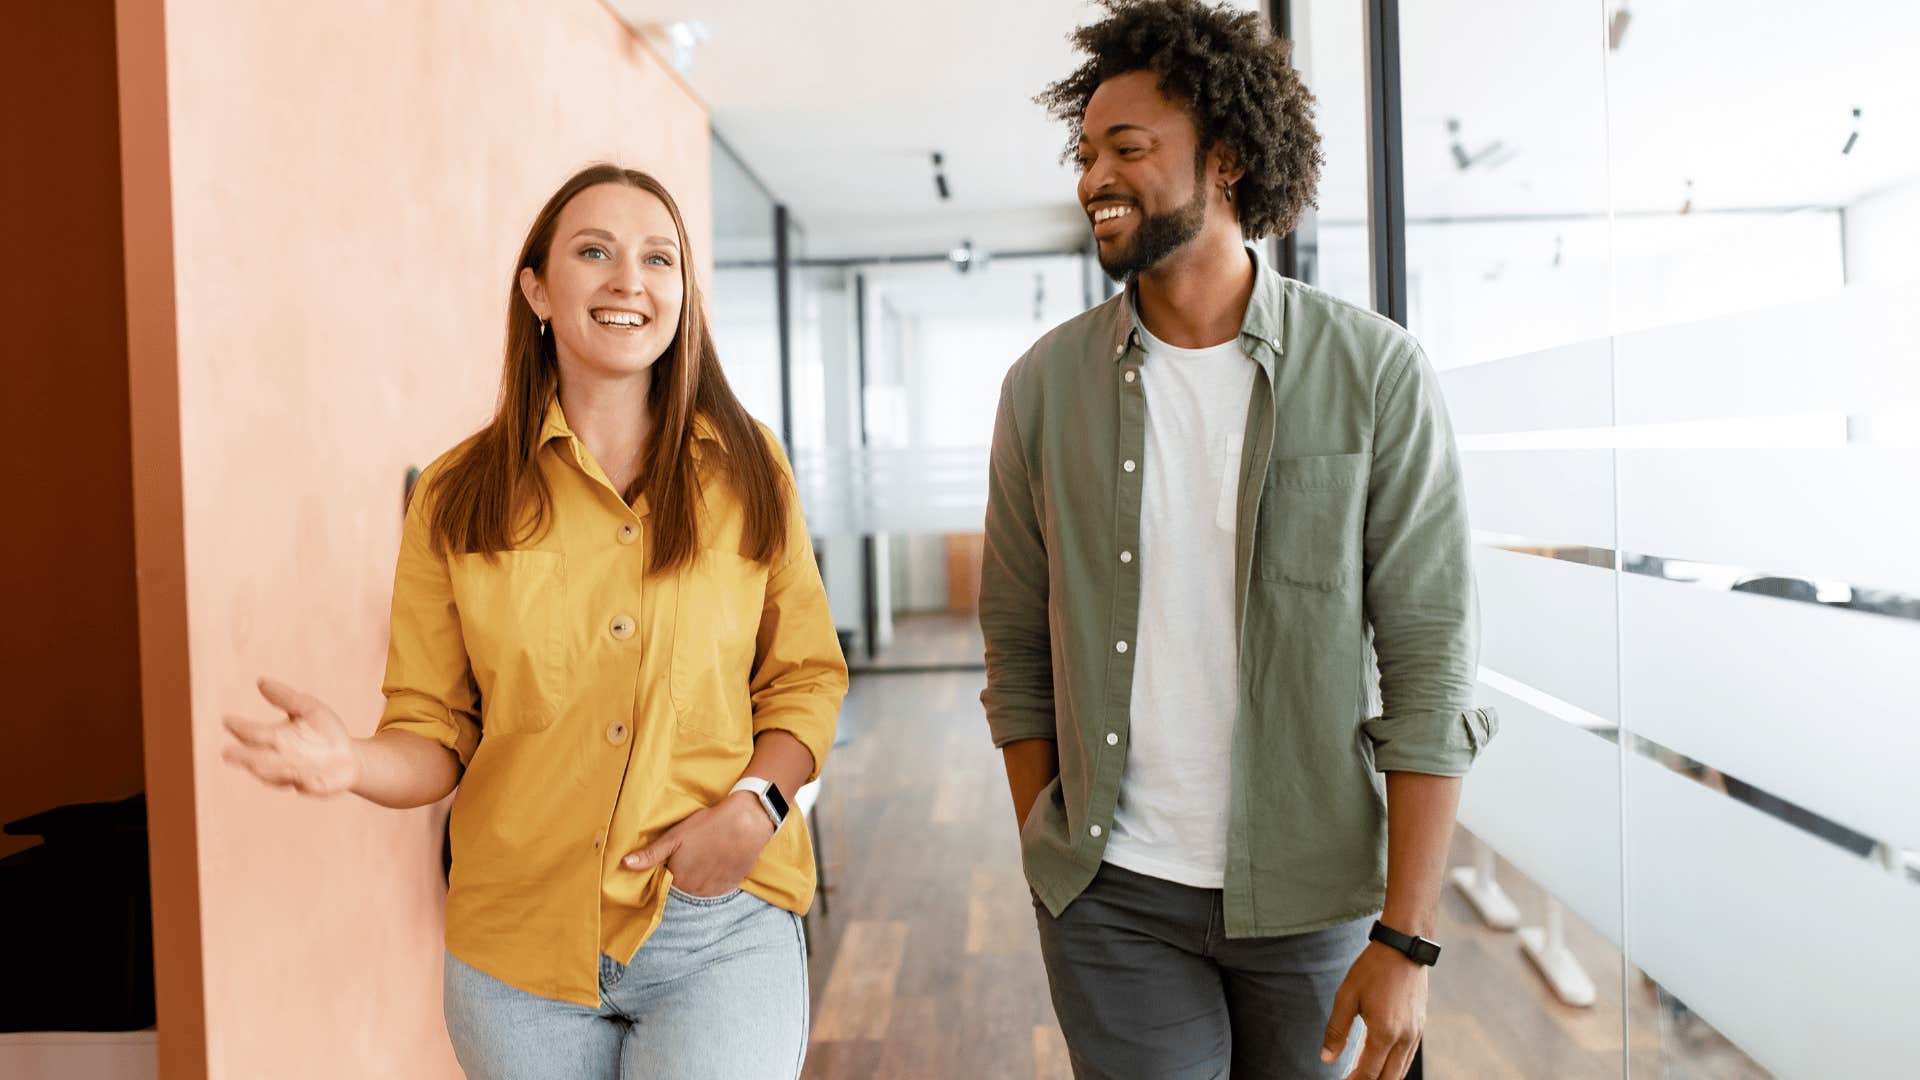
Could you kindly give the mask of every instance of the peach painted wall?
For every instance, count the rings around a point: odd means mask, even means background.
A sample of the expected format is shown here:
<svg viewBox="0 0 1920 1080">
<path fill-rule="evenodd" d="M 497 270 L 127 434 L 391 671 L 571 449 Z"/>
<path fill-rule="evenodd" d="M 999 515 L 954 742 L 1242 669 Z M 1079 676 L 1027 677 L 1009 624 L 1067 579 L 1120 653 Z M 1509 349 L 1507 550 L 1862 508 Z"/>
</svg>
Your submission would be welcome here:
<svg viewBox="0 0 1920 1080">
<path fill-rule="evenodd" d="M 191 750 L 207 1075 L 217 1077 L 457 1076 L 441 1018 L 439 812 L 391 812 L 346 799 L 319 804 L 263 788 L 220 762 L 223 713 L 267 714 L 251 685 L 264 672 L 319 694 L 364 734 L 376 721 L 405 466 L 425 463 L 483 421 L 496 394 L 506 296 L 519 243 L 537 206 L 576 166 L 605 157 L 657 172 L 680 199 L 705 267 L 710 267 L 709 139 L 705 106 L 595 0 L 339 0 L 234 4 L 227 0 L 164 0 L 165 118 L 168 139 L 188 689 L 177 737 Z M 125 52 L 127 11 L 161 0 L 121 0 Z"/>
<path fill-rule="evenodd" d="M 0 458 L 0 490 L 5 490 L 7 527 L 0 529 L 0 588 L 9 616 L 0 622 L 0 674 L 9 688 L 4 753 L 0 755 L 0 823 L 64 803 L 124 798 L 143 788 L 123 273 L 113 2 L 80 0 L 70 4 L 26 5 L 7 13 L 0 55 L 0 101 L 59 101 L 59 109 L 9 108 L 0 139 L 0 234 L 10 255 L 0 277 L 8 360 L 0 369 L 0 425 L 16 449 Z M 31 845 L 31 840 L 0 835 L 0 857 Z"/>
</svg>

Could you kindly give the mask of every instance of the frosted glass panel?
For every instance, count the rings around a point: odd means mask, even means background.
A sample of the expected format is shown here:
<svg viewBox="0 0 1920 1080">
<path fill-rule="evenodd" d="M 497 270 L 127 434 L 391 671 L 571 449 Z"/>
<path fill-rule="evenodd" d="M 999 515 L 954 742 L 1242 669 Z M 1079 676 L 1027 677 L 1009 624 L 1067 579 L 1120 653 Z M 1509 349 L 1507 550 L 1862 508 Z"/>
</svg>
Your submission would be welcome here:
<svg viewBox="0 0 1920 1080">
<path fill-rule="evenodd" d="M 1482 665 L 1605 718 L 1617 720 L 1614 574 L 1607 569 L 1496 549 L 1480 548 L 1475 557 L 1482 616 Z"/>
<path fill-rule="evenodd" d="M 1632 960 L 1763 1065 L 1784 1077 L 1892 1076 L 1911 1071 L 1913 1010 L 1920 991 L 1920 887 L 1636 754 L 1629 756 L 1627 798 L 1631 869 Z"/>
<path fill-rule="evenodd" d="M 910 533 L 974 533 L 983 528 L 989 451 L 984 448 L 913 447 L 817 450 L 802 448 L 795 455 L 795 472 L 810 528 L 816 535 L 846 536 L 885 532 Z"/>
<path fill-rule="evenodd" d="M 1604 428 L 1612 422 L 1610 345 L 1605 338 L 1445 371 L 1440 378 L 1456 433 L 1460 436 L 1573 428 Z"/>
<path fill-rule="evenodd" d="M 1615 743 L 1555 717 L 1508 694 L 1483 684 L 1478 699 L 1499 712 L 1502 727 L 1464 783 L 1460 822 L 1617 945 L 1620 940 L 1620 818 L 1618 749 Z"/>
<path fill-rule="evenodd" d="M 1880 450 L 1857 447 L 1831 450 L 1638 450 L 1620 452 L 1621 547 L 1630 552 L 1734 566 L 1915 593 L 1920 591 L 1920 450 Z"/>
<path fill-rule="evenodd" d="M 1822 299 L 1625 335 L 1617 339 L 1615 357 L 1620 375 L 1618 414 L 1622 424 L 1662 423 L 1722 417 L 1748 417 L 1813 412 L 1868 414 L 1920 407 L 1920 329 L 1908 313 L 1910 289 L 1858 286 Z"/>
<path fill-rule="evenodd" d="M 1491 451 L 1463 453 L 1472 527 L 1478 531 L 1527 538 L 1553 544 L 1613 548 L 1613 466 L 1610 450 L 1562 450 L 1554 451 Z"/>
<path fill-rule="evenodd" d="M 1634 732 L 1851 828 L 1920 849 L 1920 790 L 1911 779 L 1920 773 L 1920 725 L 1912 719 L 1920 694 L 1920 622 L 1626 575 L 1622 581 L 1623 694 Z"/>
</svg>

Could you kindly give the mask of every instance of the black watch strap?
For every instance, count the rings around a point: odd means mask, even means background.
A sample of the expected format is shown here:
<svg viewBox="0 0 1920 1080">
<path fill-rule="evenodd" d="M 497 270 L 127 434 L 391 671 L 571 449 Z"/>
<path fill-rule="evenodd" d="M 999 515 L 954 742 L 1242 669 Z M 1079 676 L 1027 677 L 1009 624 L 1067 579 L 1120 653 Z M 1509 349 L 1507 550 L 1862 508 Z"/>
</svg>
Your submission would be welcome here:
<svg viewBox="0 0 1920 1080">
<path fill-rule="evenodd" d="M 1416 963 L 1428 966 L 1435 965 L 1441 952 L 1441 947 L 1430 940 L 1396 931 L 1376 920 L 1369 934 L 1370 940 L 1384 944 L 1406 955 Z"/>
</svg>

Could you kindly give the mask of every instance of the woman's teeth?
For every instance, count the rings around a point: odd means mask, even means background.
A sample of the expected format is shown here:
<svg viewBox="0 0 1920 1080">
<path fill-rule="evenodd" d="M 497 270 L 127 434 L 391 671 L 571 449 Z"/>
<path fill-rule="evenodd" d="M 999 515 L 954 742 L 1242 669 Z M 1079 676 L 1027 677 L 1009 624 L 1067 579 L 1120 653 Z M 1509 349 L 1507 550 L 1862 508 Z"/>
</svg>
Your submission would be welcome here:
<svg viewBox="0 0 1920 1080">
<path fill-rule="evenodd" d="M 623 327 L 636 327 L 643 326 L 647 321 L 646 317 L 634 312 L 600 310 L 592 313 L 592 317 L 598 322 L 604 325 Z"/>
</svg>

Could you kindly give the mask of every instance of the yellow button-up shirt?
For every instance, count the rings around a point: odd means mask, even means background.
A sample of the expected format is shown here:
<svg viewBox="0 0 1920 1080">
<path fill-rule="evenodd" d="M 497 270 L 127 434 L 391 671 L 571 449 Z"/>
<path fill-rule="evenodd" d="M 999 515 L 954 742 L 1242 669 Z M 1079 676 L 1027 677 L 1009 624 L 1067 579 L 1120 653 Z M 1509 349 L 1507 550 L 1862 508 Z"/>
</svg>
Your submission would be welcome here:
<svg viewBox="0 0 1920 1080">
<path fill-rule="evenodd" d="M 457 958 L 507 983 L 542 996 L 597 1006 L 599 954 L 628 962 L 660 923 L 671 872 L 626 870 L 618 860 L 691 814 L 719 802 L 743 774 L 759 732 L 787 730 L 811 751 L 817 772 L 831 744 L 848 677 L 801 511 L 792 490 L 786 545 L 769 568 L 739 554 L 744 507 L 725 479 L 702 464 L 704 509 L 700 550 L 691 564 L 669 576 L 648 576 L 650 541 L 645 495 L 627 505 L 569 427 L 556 400 L 548 408 L 538 461 L 554 496 L 548 529 L 508 552 L 440 556 L 431 550 L 426 505 L 446 456 L 426 469 L 406 515 L 394 589 L 382 728 L 411 731 L 455 750 L 465 768 L 452 811 L 452 871 L 446 906 L 446 945 Z M 802 914 L 810 904 L 816 880 L 809 835 L 797 811 L 766 847 L 742 888 L 778 907 Z M 695 460 L 707 459 L 718 444 L 710 427 L 696 424 Z"/>
</svg>

